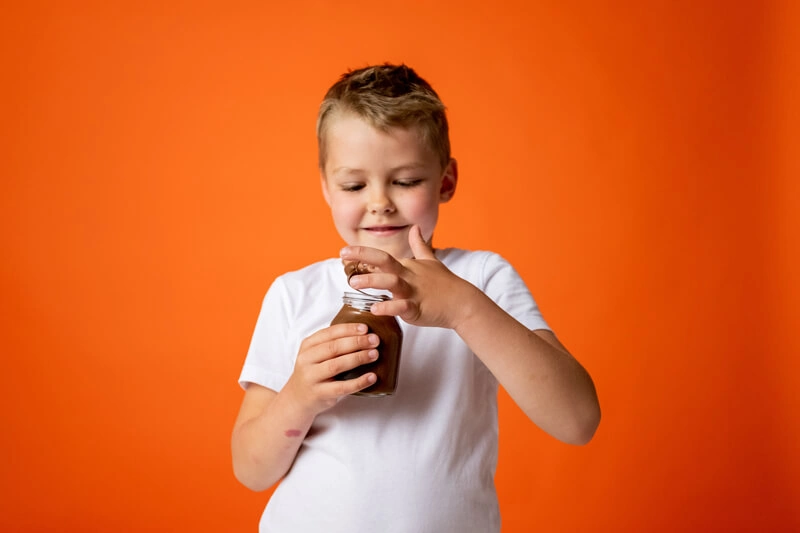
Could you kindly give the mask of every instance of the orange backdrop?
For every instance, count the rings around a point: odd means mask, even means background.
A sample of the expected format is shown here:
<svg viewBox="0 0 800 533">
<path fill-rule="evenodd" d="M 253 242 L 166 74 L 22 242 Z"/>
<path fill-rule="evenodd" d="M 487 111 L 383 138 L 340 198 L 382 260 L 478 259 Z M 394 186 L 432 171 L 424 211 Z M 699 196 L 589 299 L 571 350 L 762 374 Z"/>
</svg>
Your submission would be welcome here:
<svg viewBox="0 0 800 533">
<path fill-rule="evenodd" d="M 254 531 L 268 494 L 250 493 L 232 478 L 228 437 L 242 394 L 236 382 L 264 292 L 277 274 L 335 254 L 341 245 L 318 189 L 314 132 L 317 103 L 342 70 L 380 61 L 406 61 L 432 82 L 448 105 L 462 182 L 454 202 L 444 207 L 436 244 L 499 251 L 518 267 L 559 336 L 595 377 L 605 418 L 589 447 L 567 447 L 542 434 L 501 394 L 501 454 L 497 480 L 506 531 L 787 531 L 800 529 L 799 343 L 792 330 L 800 323 L 798 142 L 799 11 L 795 2 L 619 2 L 609 11 L 598 3 L 458 2 L 293 2 L 35 2 L 2 10 L 2 263 L 0 270 L 2 323 L 0 531 Z"/>
</svg>

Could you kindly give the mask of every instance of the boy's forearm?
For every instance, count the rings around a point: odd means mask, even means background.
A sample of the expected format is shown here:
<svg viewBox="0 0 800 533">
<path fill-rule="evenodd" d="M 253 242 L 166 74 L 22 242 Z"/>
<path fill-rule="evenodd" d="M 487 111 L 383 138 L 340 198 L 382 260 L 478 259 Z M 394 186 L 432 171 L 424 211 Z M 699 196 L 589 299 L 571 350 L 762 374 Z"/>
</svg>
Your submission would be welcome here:
<svg viewBox="0 0 800 533">
<path fill-rule="evenodd" d="M 588 372 L 552 336 L 549 343 L 545 338 L 553 335 L 548 332 L 540 334 L 530 330 L 512 317 L 480 291 L 474 291 L 461 307 L 461 314 L 454 329 L 457 333 L 495 376 L 512 398 L 533 422 L 555 438 L 573 444 L 584 444 L 590 440 L 599 422 L 600 413 L 594 386 Z"/>
<path fill-rule="evenodd" d="M 295 408 L 288 392 L 284 391 L 276 394 L 263 408 L 261 412 L 250 418 L 243 421 L 235 427 L 232 438 L 234 473 L 239 481 L 252 490 L 259 491 L 266 490 L 276 483 L 288 472 L 307 433 L 314 419 Z"/>
</svg>

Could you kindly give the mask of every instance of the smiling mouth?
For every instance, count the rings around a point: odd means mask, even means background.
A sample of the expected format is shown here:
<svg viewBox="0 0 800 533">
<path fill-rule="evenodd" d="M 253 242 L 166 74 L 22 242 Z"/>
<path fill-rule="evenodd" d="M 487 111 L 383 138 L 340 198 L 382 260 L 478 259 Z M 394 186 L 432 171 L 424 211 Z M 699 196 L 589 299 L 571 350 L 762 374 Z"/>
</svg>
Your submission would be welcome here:
<svg viewBox="0 0 800 533">
<path fill-rule="evenodd" d="M 367 231 L 374 234 L 393 234 L 400 231 L 404 230 L 409 226 L 375 226 L 363 228 L 363 230 Z"/>
</svg>

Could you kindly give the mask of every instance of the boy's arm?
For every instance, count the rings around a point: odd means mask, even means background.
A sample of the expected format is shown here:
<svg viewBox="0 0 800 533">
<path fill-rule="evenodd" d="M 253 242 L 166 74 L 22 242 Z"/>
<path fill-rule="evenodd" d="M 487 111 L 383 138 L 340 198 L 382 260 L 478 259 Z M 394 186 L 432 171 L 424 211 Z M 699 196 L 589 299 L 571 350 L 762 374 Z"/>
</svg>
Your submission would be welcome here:
<svg viewBox="0 0 800 533">
<path fill-rule="evenodd" d="M 231 446 L 234 474 L 242 484 L 254 491 L 266 490 L 278 481 L 288 472 L 311 425 L 318 414 L 334 405 L 340 398 L 368 387 L 376 381 L 375 373 L 370 372 L 353 379 L 341 381 L 333 379 L 339 374 L 375 360 L 379 356 L 376 348 L 379 342 L 378 336 L 369 332 L 365 324 L 339 324 L 322 329 L 302 341 L 292 374 L 280 392 L 254 384 L 247 387 L 232 433 Z"/>
<path fill-rule="evenodd" d="M 590 441 L 599 423 L 600 409 L 593 381 L 580 363 L 569 354 L 553 333 L 547 330 L 531 331 L 512 317 L 476 288 L 471 296 L 461 301 L 463 307 L 454 329 L 470 348 L 485 364 L 513 399 L 532 421 L 555 438 L 571 444 L 584 444 Z"/>
<path fill-rule="evenodd" d="M 256 384 L 248 384 L 234 428 L 231 441 L 234 475 L 244 485 L 254 491 L 266 490 L 282 478 L 288 471 L 313 420 L 296 409 L 285 397 L 274 391 Z"/>
<path fill-rule="evenodd" d="M 357 247 L 345 248 L 342 255 L 345 260 L 360 260 L 378 267 L 379 272 L 354 276 L 349 284 L 355 288 L 371 288 L 391 290 L 394 300 L 372 305 L 372 313 L 395 315 L 414 325 L 452 328 L 482 361 L 530 419 L 547 433 L 564 442 L 585 445 L 592 437 L 600 421 L 599 403 L 591 377 L 550 331 L 542 330 L 532 331 L 506 312 L 475 286 L 452 273 L 437 259 L 415 227 L 409 233 L 409 240 L 415 259 L 398 261 L 377 250 Z"/>
</svg>

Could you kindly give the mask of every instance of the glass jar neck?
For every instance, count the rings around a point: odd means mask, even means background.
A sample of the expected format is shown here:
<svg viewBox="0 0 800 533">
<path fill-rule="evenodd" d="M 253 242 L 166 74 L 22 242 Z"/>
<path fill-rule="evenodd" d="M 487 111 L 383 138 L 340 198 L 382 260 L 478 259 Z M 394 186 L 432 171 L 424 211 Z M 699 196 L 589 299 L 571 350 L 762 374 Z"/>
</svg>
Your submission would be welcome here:
<svg viewBox="0 0 800 533">
<path fill-rule="evenodd" d="M 368 295 L 363 293 L 345 292 L 342 298 L 344 304 L 362 311 L 370 311 L 373 304 L 378 302 L 386 301 L 390 299 L 388 296 L 382 295 Z"/>
</svg>

